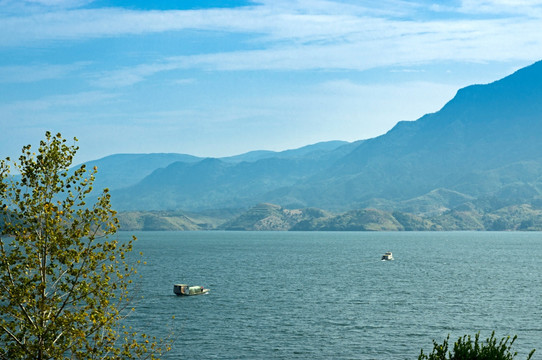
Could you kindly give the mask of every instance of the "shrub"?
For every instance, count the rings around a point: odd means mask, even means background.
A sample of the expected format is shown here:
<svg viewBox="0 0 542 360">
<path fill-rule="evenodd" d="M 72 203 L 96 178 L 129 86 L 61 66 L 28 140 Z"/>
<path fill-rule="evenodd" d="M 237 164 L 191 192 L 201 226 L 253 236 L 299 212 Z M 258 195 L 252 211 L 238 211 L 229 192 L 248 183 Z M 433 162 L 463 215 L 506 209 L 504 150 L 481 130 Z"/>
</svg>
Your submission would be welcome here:
<svg viewBox="0 0 542 360">
<path fill-rule="evenodd" d="M 454 343 L 452 351 L 449 351 L 449 334 L 442 344 L 438 344 L 434 339 L 433 342 L 434 345 L 432 353 L 428 355 L 424 354 L 423 348 L 417 360 L 505 360 L 509 360 L 513 359 L 517 356 L 517 352 L 512 353 L 511 348 L 517 337 L 516 335 L 510 340 L 510 336 L 504 337 L 497 343 L 495 336 L 495 332 L 492 332 L 491 337 L 487 339 L 485 343 L 480 343 L 479 339 L 480 333 L 477 333 L 473 342 L 470 335 L 465 335 L 461 337 Z M 527 360 L 531 359 L 536 349 L 533 349 L 528 355 Z"/>
</svg>

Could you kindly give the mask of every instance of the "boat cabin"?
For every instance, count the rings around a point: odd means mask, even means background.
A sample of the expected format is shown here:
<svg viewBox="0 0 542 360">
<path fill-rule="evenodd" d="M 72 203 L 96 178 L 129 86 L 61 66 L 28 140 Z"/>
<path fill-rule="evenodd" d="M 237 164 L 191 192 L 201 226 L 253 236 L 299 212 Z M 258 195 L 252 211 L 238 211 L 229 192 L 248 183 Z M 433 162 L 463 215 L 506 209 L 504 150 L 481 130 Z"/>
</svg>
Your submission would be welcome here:
<svg viewBox="0 0 542 360">
<path fill-rule="evenodd" d="M 173 290 L 174 293 L 179 296 L 188 296 L 205 294 L 205 293 L 209 292 L 209 289 L 206 289 L 202 286 L 190 286 L 186 284 L 175 284 Z"/>
<path fill-rule="evenodd" d="M 382 256 L 381 260 L 385 261 L 390 260 L 394 260 L 392 253 L 393 252 L 387 252 Z"/>
</svg>

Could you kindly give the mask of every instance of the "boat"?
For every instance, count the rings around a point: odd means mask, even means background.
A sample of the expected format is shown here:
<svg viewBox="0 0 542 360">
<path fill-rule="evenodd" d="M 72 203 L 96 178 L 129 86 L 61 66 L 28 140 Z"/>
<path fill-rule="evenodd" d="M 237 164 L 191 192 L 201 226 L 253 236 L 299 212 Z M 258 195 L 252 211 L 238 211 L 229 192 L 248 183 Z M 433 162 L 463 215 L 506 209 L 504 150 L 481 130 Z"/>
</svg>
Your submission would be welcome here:
<svg viewBox="0 0 542 360">
<path fill-rule="evenodd" d="M 206 288 L 202 286 L 192 286 L 185 284 L 174 284 L 173 291 L 176 295 L 181 296 L 190 296 L 206 294 L 211 290 Z"/>
<path fill-rule="evenodd" d="M 387 252 L 382 256 L 381 260 L 384 261 L 389 261 L 394 260 L 392 253 L 393 252 Z"/>
</svg>

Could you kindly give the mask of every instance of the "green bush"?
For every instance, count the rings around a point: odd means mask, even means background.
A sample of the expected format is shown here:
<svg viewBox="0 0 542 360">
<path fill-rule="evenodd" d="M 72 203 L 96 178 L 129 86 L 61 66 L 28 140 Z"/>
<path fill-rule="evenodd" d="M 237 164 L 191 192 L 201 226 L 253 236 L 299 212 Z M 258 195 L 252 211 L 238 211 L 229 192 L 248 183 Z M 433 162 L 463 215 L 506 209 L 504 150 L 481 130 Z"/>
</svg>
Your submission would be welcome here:
<svg viewBox="0 0 542 360">
<path fill-rule="evenodd" d="M 470 335 L 461 337 L 454 343 L 452 351 L 449 351 L 449 335 L 443 343 L 439 344 L 433 339 L 433 350 L 431 354 L 427 355 L 422 350 L 417 360 L 510 360 L 515 358 L 517 352 L 511 353 L 511 348 L 517 337 L 515 335 L 510 342 L 510 336 L 501 339 L 498 344 L 495 336 L 495 332 L 492 332 L 491 337 L 487 339 L 485 343 L 480 343 L 479 339 L 480 333 L 477 333 L 473 342 Z M 533 349 L 528 356 L 527 360 L 531 359 L 536 349 Z"/>
</svg>

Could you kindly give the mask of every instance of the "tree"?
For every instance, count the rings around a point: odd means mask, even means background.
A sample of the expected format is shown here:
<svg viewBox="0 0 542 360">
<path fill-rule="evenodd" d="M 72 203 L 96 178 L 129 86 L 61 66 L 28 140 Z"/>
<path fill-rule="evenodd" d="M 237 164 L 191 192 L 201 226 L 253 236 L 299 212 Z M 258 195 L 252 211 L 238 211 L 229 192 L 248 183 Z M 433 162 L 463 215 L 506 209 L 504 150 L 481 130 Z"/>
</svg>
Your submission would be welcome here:
<svg viewBox="0 0 542 360">
<path fill-rule="evenodd" d="M 517 353 L 511 353 L 511 348 L 518 336 L 514 336 L 510 342 L 510 336 L 501 339 L 498 344 L 495 336 L 495 332 L 492 332 L 491 337 L 486 339 L 486 343 L 480 343 L 479 339 L 480 333 L 476 333 L 474 343 L 470 335 L 461 337 L 454 344 L 453 351 L 449 351 L 449 334 L 442 344 L 440 344 L 433 340 L 434 347 L 432 353 L 428 355 L 424 354 L 422 349 L 420 354 L 417 360 L 512 360 L 516 357 Z M 535 351 L 534 348 L 528 355 L 527 360 L 531 359 Z"/>
<path fill-rule="evenodd" d="M 163 350 L 155 339 L 122 327 L 122 319 L 129 311 L 132 279 L 136 272 L 126 255 L 132 251 L 133 240 L 122 244 L 109 238 L 117 231 L 118 221 L 110 203 L 110 195 L 105 188 L 92 206 L 86 203 L 97 169 L 88 172 L 84 164 L 74 171 L 69 170 L 78 147 L 67 144 L 60 134 L 54 136 L 47 132 L 36 153 L 32 153 L 30 145 L 24 147 L 18 162 L 12 163 L 16 170 L 14 175 L 10 174 L 10 159 L 0 160 L 0 292 L 0 359 L 112 359 L 155 358 Z"/>
</svg>

